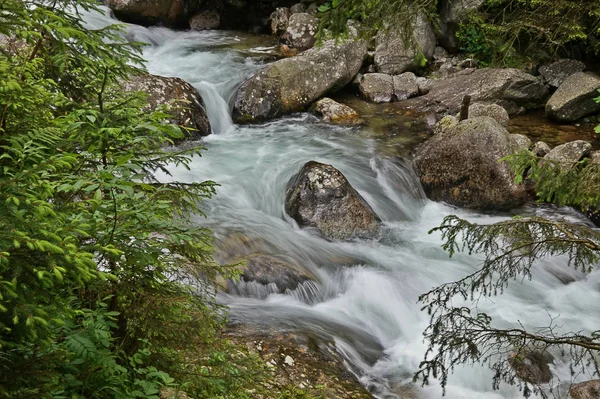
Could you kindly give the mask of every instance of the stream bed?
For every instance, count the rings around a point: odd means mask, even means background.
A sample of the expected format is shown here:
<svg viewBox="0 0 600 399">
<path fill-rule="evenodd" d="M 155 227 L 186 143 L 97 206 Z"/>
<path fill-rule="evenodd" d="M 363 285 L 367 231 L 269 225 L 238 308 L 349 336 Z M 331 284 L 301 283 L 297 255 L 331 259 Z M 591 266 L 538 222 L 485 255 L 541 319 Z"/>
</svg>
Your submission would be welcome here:
<svg viewBox="0 0 600 399">
<path fill-rule="evenodd" d="M 207 150 L 191 162 L 191 170 L 172 168 L 172 179 L 186 182 L 212 180 L 220 184 L 215 197 L 202 205 L 208 219 L 198 218 L 197 222 L 212 229 L 217 243 L 236 234 L 255 241 L 262 252 L 292 259 L 317 277 L 317 283 L 281 294 L 248 284 L 241 295 L 219 294 L 219 301 L 229 306 L 231 320 L 274 326 L 313 334 L 333 342 L 349 368 L 377 398 L 396 398 L 404 385 L 410 385 L 426 349 L 422 334 L 429 320 L 417 300 L 419 295 L 442 283 L 456 280 L 478 268 L 482 257 L 458 255 L 451 259 L 441 248 L 441 237 L 427 232 L 452 213 L 479 223 L 492 223 L 510 216 L 470 212 L 427 200 L 412 169 L 409 156 L 414 146 L 426 138 L 425 127 L 418 116 L 377 114 L 362 128 L 345 128 L 320 123 L 311 115 L 300 113 L 258 125 L 236 126 L 230 118 L 230 100 L 240 83 L 263 63 L 273 59 L 273 38 L 225 31 L 177 32 L 164 28 L 144 28 L 131 25 L 127 29 L 128 38 L 149 43 L 143 53 L 149 73 L 183 78 L 199 90 L 206 104 L 213 133 L 202 141 Z M 600 324 L 600 272 L 584 276 L 573 270 L 563 270 L 564 258 L 543 260 L 535 269 L 533 282 L 515 283 L 501 296 L 479 302 L 479 308 L 489 314 L 499 326 L 523 325 L 532 328 L 548 325 L 550 317 L 556 317 L 563 330 L 591 332 Z M 341 242 L 329 241 L 310 230 L 300 228 L 284 213 L 284 197 L 288 181 L 309 160 L 331 164 L 340 170 L 383 220 L 383 229 L 376 239 Z M 457 368 L 449 380 L 446 397 L 471 399 L 520 398 L 522 394 L 514 387 L 503 385 L 499 391 L 492 390 L 492 372 L 479 364 Z M 419 399 L 442 398 L 441 387 L 433 380 L 430 386 L 415 388 Z M 562 382 L 572 381 L 567 364 L 558 357 L 551 369 Z M 89 26 L 98 27 L 115 22 L 105 15 L 88 15 Z M 552 208 L 524 208 L 517 213 L 536 214 L 555 212 Z M 567 217 L 578 218 L 578 214 L 562 209 Z M 590 376 L 578 375 L 575 380 L 587 380 Z M 564 285 L 564 274 L 573 282 Z"/>
</svg>

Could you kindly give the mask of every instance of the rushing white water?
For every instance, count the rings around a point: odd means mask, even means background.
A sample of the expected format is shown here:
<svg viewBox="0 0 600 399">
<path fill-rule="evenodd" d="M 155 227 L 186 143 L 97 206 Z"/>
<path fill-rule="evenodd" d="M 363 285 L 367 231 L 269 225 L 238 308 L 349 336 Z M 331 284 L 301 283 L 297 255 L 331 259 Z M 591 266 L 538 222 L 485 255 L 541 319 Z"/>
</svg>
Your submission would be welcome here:
<svg viewBox="0 0 600 399">
<path fill-rule="evenodd" d="M 429 321 L 417 302 L 418 296 L 441 283 L 455 280 L 476 269 L 481 259 L 460 254 L 452 259 L 440 248 L 441 238 L 427 231 L 440 224 L 445 215 L 454 213 L 477 222 L 488 223 L 506 218 L 468 212 L 425 200 L 407 162 L 390 159 L 379 154 L 377 143 L 354 130 L 323 125 L 303 113 L 260 125 L 236 126 L 230 121 L 228 104 L 236 88 L 247 75 L 258 68 L 257 60 L 265 48 L 244 49 L 244 42 L 251 38 L 230 32 L 174 32 L 164 28 L 145 28 L 128 26 L 128 38 L 150 43 L 144 52 L 148 70 L 155 74 L 181 77 L 194 85 L 203 94 L 214 133 L 204 141 L 208 149 L 201 158 L 194 159 L 191 171 L 172 169 L 173 178 L 182 181 L 214 180 L 220 184 L 216 198 L 204 204 L 208 219 L 199 221 L 211 228 L 219 239 L 235 231 L 259 239 L 271 254 L 282 254 L 295 259 L 319 277 L 319 282 L 281 295 L 272 287 L 239 286 L 239 295 L 221 295 L 220 300 L 229 305 L 233 319 L 261 323 L 270 323 L 286 328 L 309 331 L 335 343 L 350 368 L 379 398 L 395 398 L 410 381 L 425 351 L 422 334 Z M 288 180 L 310 159 L 330 164 L 340 169 L 384 221 L 384 228 L 379 239 L 331 242 L 308 230 L 299 228 L 284 212 L 284 195 Z M 549 259 L 536 266 L 533 280 L 514 284 L 501 296 L 482 301 L 477 305 L 503 326 L 521 324 L 529 328 L 547 326 L 551 317 L 555 317 L 564 331 L 593 331 L 599 326 L 600 272 L 585 277 L 574 271 L 562 271 L 576 281 L 565 285 L 552 272 L 563 268 L 564 259 Z M 470 365 L 455 370 L 447 388 L 447 398 L 519 398 L 520 394 L 516 388 L 503 385 L 498 392 L 491 389 L 492 372 L 482 366 Z M 442 389 L 434 382 L 425 388 L 414 387 L 419 398 L 440 398 Z M 562 381 L 571 381 L 567 364 L 559 358 L 551 368 Z M 97 27 L 113 22 L 108 17 L 95 15 L 87 18 L 91 26 Z M 579 375 L 576 380 L 585 380 L 587 376 Z M 244 50 L 231 49 L 233 45 Z"/>
</svg>

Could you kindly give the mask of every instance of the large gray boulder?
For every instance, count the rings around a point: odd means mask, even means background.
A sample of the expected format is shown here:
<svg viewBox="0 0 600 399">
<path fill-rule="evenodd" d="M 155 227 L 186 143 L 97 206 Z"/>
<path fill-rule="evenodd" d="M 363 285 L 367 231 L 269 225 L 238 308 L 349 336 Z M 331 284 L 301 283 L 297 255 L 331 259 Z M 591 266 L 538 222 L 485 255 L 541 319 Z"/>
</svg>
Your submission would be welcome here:
<svg viewBox="0 0 600 399">
<path fill-rule="evenodd" d="M 442 79 L 430 80 L 430 89 L 428 94 L 414 99 L 408 100 L 407 105 L 417 108 L 431 108 L 440 113 L 457 113 L 460 109 L 464 96 L 469 94 L 472 103 L 498 103 L 504 106 L 509 104 L 530 106 L 542 105 L 548 92 L 547 86 L 538 78 L 517 69 L 509 68 L 505 69 L 484 68 L 480 69 L 465 70 Z"/>
<path fill-rule="evenodd" d="M 586 68 L 585 64 L 581 61 L 570 59 L 562 59 L 555 62 L 541 66 L 539 69 L 540 74 L 551 87 L 557 88 L 563 83 L 565 79 L 574 74 L 579 72 L 583 72 Z"/>
<path fill-rule="evenodd" d="M 307 50 L 313 47 L 316 41 L 316 35 L 318 28 L 319 20 L 315 17 L 306 13 L 297 13 L 291 15 L 284 32 L 280 39 L 281 43 L 287 45 L 290 49 L 294 49 L 300 52 Z"/>
<path fill-rule="evenodd" d="M 444 123 L 448 127 L 436 129 L 436 134 L 417 149 L 415 157 L 415 165 L 425 192 L 429 198 L 435 201 L 442 201 L 462 207 L 481 210 L 507 210 L 524 204 L 528 198 L 523 185 L 515 184 L 513 175 L 508 165 L 499 159 L 517 152 L 516 144 L 507 130 L 495 120 L 489 117 L 478 117 L 455 123 Z"/>
<path fill-rule="evenodd" d="M 343 43 L 338 43 L 334 40 L 325 42 L 322 46 L 308 50 L 298 56 L 277 61 L 268 65 L 244 82 L 235 95 L 234 102 L 233 117 L 238 122 L 250 122 L 262 120 L 301 110 L 326 94 L 340 89 L 350 82 L 359 71 L 367 52 L 367 45 L 365 41 L 350 41 Z"/>
<path fill-rule="evenodd" d="M 288 7 L 294 4 L 294 0 L 216 0 L 212 1 L 206 0 L 104 0 L 105 4 L 112 9 L 116 17 L 123 21 L 135 23 L 146 26 L 155 25 L 162 25 L 174 28 L 187 28 L 189 19 L 198 13 L 205 11 L 214 11 L 220 14 L 220 28 L 240 30 L 250 29 L 255 32 L 263 31 L 268 29 L 269 16 L 276 7 Z"/>
<path fill-rule="evenodd" d="M 406 72 L 399 75 L 393 76 L 394 96 L 396 100 L 403 100 L 417 96 L 419 93 L 419 86 L 417 82 L 417 78 L 414 73 L 410 72 Z"/>
<path fill-rule="evenodd" d="M 478 9 L 483 4 L 484 0 L 441 0 L 438 2 L 439 16 L 439 30 L 438 41 L 445 49 L 452 53 L 458 52 L 459 48 L 459 41 L 456 35 L 457 34 L 460 23 L 467 19 L 470 12 Z"/>
<path fill-rule="evenodd" d="M 316 227 L 327 237 L 333 239 L 348 239 L 353 237 L 372 236 L 379 230 L 380 220 L 369 205 L 351 185 L 340 171 L 330 165 L 310 161 L 305 164 L 297 175 L 293 177 L 286 192 L 285 209 L 286 213 L 296 220 L 300 226 Z"/>
<path fill-rule="evenodd" d="M 411 72 L 406 72 L 400 75 L 393 76 L 381 73 L 367 73 L 363 75 L 359 82 L 359 90 L 363 98 L 369 101 L 377 103 L 390 102 L 396 100 L 404 100 L 419 95 L 419 87 L 416 76 Z"/>
<path fill-rule="evenodd" d="M 569 394 L 572 399 L 595 399 L 600 398 L 600 380 L 592 380 L 572 385 L 569 391 Z"/>
<path fill-rule="evenodd" d="M 211 134 L 211 127 L 206 112 L 205 105 L 201 96 L 192 85 L 179 78 L 165 77 L 147 74 L 135 77 L 125 82 L 123 88 L 127 91 L 138 91 L 147 93 L 148 97 L 149 109 L 154 110 L 163 105 L 167 105 L 172 116 L 170 121 L 180 126 L 188 138 L 197 138 Z"/>
<path fill-rule="evenodd" d="M 429 61 L 432 60 L 436 44 L 435 34 L 432 25 L 424 14 L 420 14 L 415 18 L 410 32 L 402 30 L 400 26 L 394 26 L 379 32 L 376 38 L 376 48 L 374 56 L 374 62 L 378 72 L 384 73 L 392 75 L 397 75 L 407 71 L 415 70 L 421 67 L 421 61 L 423 57 Z"/>
<path fill-rule="evenodd" d="M 393 77 L 387 74 L 379 73 L 367 73 L 362 76 L 359 85 L 359 90 L 363 98 L 371 102 L 379 103 L 390 102 L 394 99 L 394 86 Z"/>
<path fill-rule="evenodd" d="M 600 78 L 595 75 L 582 72 L 578 72 L 566 78 L 557 90 L 548 101 L 546 105 L 546 115 L 551 118 L 559 121 L 570 122 L 575 121 L 585 116 L 600 112 L 600 104 L 593 99 L 600 97 L 599 88 L 600 90 Z"/>
<path fill-rule="evenodd" d="M 115 14 L 118 18 L 122 20 L 147 26 L 161 24 L 172 27 L 181 26 L 185 26 L 192 10 L 191 8 L 190 1 L 182 0 L 106 0 L 106 4 Z"/>
<path fill-rule="evenodd" d="M 545 155 L 544 159 L 560 163 L 560 164 L 571 165 L 574 163 L 579 161 L 590 153 L 592 146 L 589 142 L 581 140 L 576 140 L 555 147 Z"/>
</svg>

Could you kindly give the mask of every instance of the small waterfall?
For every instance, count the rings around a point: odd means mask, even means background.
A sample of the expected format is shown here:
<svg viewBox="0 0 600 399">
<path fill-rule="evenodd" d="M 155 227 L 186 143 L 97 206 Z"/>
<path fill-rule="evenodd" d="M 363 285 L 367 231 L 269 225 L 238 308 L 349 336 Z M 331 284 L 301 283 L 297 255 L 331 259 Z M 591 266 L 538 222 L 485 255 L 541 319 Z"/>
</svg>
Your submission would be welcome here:
<svg viewBox="0 0 600 399">
<path fill-rule="evenodd" d="M 231 282 L 228 282 L 228 292 L 232 295 L 239 297 L 261 299 L 265 299 L 270 296 L 280 294 L 280 288 L 274 283 L 265 285 L 252 281 L 248 282 L 244 281 L 239 281 Z M 323 300 L 323 294 L 318 284 L 312 281 L 307 280 L 292 290 L 288 288 L 282 295 L 288 296 L 296 301 L 302 302 L 308 304 L 316 303 Z"/>
<path fill-rule="evenodd" d="M 213 134 L 224 134 L 230 131 L 234 126 L 229 110 L 227 102 L 219 92 L 217 87 L 213 84 L 208 82 L 200 82 L 194 86 L 200 93 L 204 101 L 211 126 Z"/>
<path fill-rule="evenodd" d="M 246 76 L 259 67 L 259 64 L 235 51 L 228 51 L 228 45 L 240 46 L 246 36 L 219 31 L 196 32 L 192 31 L 178 32 L 162 27 L 147 28 L 130 24 L 124 24 L 123 37 L 131 42 L 147 43 L 143 50 L 143 56 L 146 61 L 146 67 L 150 73 L 162 76 L 182 78 L 193 85 L 203 97 L 213 134 L 224 134 L 231 131 L 234 126 L 228 105 L 236 90 Z M 90 13 L 84 12 L 87 28 L 99 29 L 116 23 L 107 7 L 101 7 L 105 14 Z M 269 47 L 260 47 L 256 49 L 256 54 L 268 54 Z"/>
</svg>

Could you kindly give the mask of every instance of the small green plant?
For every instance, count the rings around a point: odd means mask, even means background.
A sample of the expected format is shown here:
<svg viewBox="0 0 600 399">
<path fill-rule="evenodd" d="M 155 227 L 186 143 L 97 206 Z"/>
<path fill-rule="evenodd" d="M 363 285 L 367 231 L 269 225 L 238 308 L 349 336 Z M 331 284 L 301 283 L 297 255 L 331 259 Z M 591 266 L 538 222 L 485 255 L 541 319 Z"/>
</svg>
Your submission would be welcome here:
<svg viewBox="0 0 600 399">
<path fill-rule="evenodd" d="M 426 68 L 428 61 L 424 54 L 421 52 L 420 52 L 415 56 L 414 63 L 417 64 L 422 69 Z"/>
</svg>

